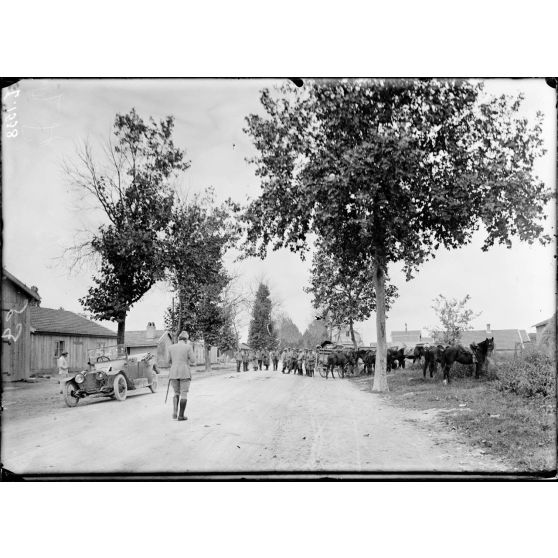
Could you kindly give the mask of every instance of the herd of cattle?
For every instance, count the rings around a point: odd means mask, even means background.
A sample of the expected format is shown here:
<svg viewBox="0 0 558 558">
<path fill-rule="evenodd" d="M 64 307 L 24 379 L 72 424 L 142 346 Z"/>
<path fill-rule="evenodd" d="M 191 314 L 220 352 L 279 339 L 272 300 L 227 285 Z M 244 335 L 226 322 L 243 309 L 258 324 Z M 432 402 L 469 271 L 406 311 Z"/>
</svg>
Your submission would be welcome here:
<svg viewBox="0 0 558 558">
<path fill-rule="evenodd" d="M 494 349 L 494 338 L 488 338 L 479 344 L 473 343 L 467 348 L 461 345 L 417 345 L 413 348 L 388 348 L 387 355 L 387 370 L 394 370 L 398 368 L 405 368 L 405 361 L 411 359 L 413 363 L 422 362 L 423 370 L 424 378 L 428 369 L 431 379 L 437 370 L 437 364 L 442 366 L 444 382 L 449 382 L 451 368 L 454 362 L 475 366 L 475 377 L 478 379 L 487 357 Z M 363 364 L 363 373 L 370 375 L 375 371 L 376 349 L 340 349 L 321 353 L 319 358 L 324 369 L 326 379 L 338 367 L 338 375 L 353 374 L 358 368 L 359 359 Z"/>
</svg>

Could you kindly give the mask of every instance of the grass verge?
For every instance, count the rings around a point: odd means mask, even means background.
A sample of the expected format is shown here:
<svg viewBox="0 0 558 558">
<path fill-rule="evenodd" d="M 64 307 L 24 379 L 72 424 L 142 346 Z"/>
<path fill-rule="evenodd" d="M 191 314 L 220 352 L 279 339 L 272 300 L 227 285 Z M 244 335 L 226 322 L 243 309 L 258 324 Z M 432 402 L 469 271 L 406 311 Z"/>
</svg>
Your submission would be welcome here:
<svg viewBox="0 0 558 558">
<path fill-rule="evenodd" d="M 518 471 L 535 472 L 548 472 L 556 469 L 556 397 L 524 397 L 496 389 L 496 382 L 484 379 L 476 380 L 470 377 L 456 378 L 446 387 L 439 377 L 423 379 L 421 370 L 417 366 L 393 372 L 388 375 L 389 392 L 381 396 L 400 406 L 413 409 L 438 409 L 447 411 L 438 414 L 439 420 L 471 445 L 482 448 L 485 452 L 504 459 Z M 358 377 L 351 380 L 365 391 L 371 391 L 371 377 Z"/>
</svg>

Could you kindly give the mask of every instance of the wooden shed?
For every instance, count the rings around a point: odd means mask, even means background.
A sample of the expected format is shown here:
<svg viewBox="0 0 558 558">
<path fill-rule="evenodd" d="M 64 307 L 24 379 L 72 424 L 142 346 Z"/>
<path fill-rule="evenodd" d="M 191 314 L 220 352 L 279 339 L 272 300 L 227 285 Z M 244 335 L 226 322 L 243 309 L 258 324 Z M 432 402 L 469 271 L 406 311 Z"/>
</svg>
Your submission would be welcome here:
<svg viewBox="0 0 558 558">
<path fill-rule="evenodd" d="M 61 309 L 54 309 L 38 307 L 31 307 L 31 374 L 57 373 L 57 360 L 63 351 L 68 351 L 68 362 L 70 371 L 77 371 L 87 369 L 88 355 L 88 350 L 116 345 L 116 333 L 104 327 L 75 313 Z"/>
<path fill-rule="evenodd" d="M 157 356 L 157 364 L 161 367 L 169 367 L 169 358 L 168 347 L 173 343 L 171 333 L 165 330 L 157 330 L 155 326 L 154 322 L 149 322 L 145 330 L 125 331 L 125 342 L 127 354 L 132 355 L 146 352 L 150 352 Z"/>
<path fill-rule="evenodd" d="M 3 268 L 2 279 L 2 355 L 1 359 L 2 367 L 2 380 L 7 381 L 13 381 L 24 380 L 30 377 L 31 349 L 30 332 L 31 328 L 30 317 L 30 307 L 41 302 L 37 289 L 29 287 Z"/>
</svg>

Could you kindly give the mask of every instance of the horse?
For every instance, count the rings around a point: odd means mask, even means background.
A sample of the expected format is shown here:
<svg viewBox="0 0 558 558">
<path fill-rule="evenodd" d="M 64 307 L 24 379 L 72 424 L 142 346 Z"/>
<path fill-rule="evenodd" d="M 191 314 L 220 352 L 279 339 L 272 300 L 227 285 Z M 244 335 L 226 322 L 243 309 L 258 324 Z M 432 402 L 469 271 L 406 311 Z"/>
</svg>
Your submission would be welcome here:
<svg viewBox="0 0 558 558">
<path fill-rule="evenodd" d="M 396 369 L 398 365 L 402 368 L 405 368 L 405 359 L 404 348 L 399 349 L 395 348 L 389 348 L 387 352 L 387 370 L 393 369 L 392 370 Z"/>
<path fill-rule="evenodd" d="M 486 338 L 483 342 L 476 344 L 470 344 L 470 351 L 460 345 L 449 346 L 443 351 L 441 360 L 443 371 L 443 377 L 444 383 L 449 383 L 450 379 L 450 373 L 451 367 L 456 361 L 462 364 L 475 364 L 475 378 L 479 379 L 481 370 L 485 362 L 487 357 L 494 349 L 494 337 Z"/>
<path fill-rule="evenodd" d="M 341 367 L 341 372 L 337 374 L 344 378 L 345 369 L 348 365 L 352 364 L 350 357 L 346 353 L 342 351 L 337 351 L 332 353 L 327 356 L 326 375 L 326 380 L 328 377 L 328 372 L 331 371 L 332 377 L 334 379 L 334 367 Z"/>
<path fill-rule="evenodd" d="M 413 363 L 414 365 L 418 359 L 420 365 L 420 360 L 423 356 L 424 358 L 425 351 L 425 347 L 422 345 L 416 345 L 413 351 Z"/>
<path fill-rule="evenodd" d="M 423 347 L 424 364 L 423 365 L 423 377 L 426 378 L 426 371 L 428 367 L 430 374 L 430 378 L 432 378 L 434 372 L 437 372 L 437 363 L 441 362 L 441 358 L 442 354 L 446 347 L 442 345 L 438 345 L 436 346 L 430 346 L 425 348 Z"/>
<path fill-rule="evenodd" d="M 362 360 L 364 367 L 362 372 L 370 376 L 375 370 L 375 363 L 376 353 L 374 350 L 362 349 L 357 350 L 357 363 L 359 358 Z"/>
</svg>

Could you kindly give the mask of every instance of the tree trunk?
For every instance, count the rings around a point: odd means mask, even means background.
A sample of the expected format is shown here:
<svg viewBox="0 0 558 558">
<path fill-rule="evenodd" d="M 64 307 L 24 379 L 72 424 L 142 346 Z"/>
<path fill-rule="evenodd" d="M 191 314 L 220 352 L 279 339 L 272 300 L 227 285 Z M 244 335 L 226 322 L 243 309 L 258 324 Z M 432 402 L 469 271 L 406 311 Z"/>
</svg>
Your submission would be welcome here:
<svg viewBox="0 0 558 558">
<path fill-rule="evenodd" d="M 122 344 L 122 346 L 125 342 L 125 328 L 126 316 L 124 315 L 123 317 L 118 319 L 117 322 L 117 344 Z"/>
<path fill-rule="evenodd" d="M 205 362 L 205 371 L 210 373 L 211 369 L 211 358 L 210 353 L 211 345 L 208 344 L 204 342 Z"/>
<path fill-rule="evenodd" d="M 376 267 L 374 275 L 374 286 L 376 297 L 376 322 L 377 336 L 376 359 L 373 386 L 373 391 L 377 391 L 384 392 L 389 391 L 387 379 L 387 347 L 385 321 L 385 272 L 379 264 Z"/>
<path fill-rule="evenodd" d="M 358 350 L 358 346 L 356 342 L 353 325 L 353 321 L 352 318 L 349 322 L 349 329 L 354 348 L 356 350 Z"/>
</svg>

